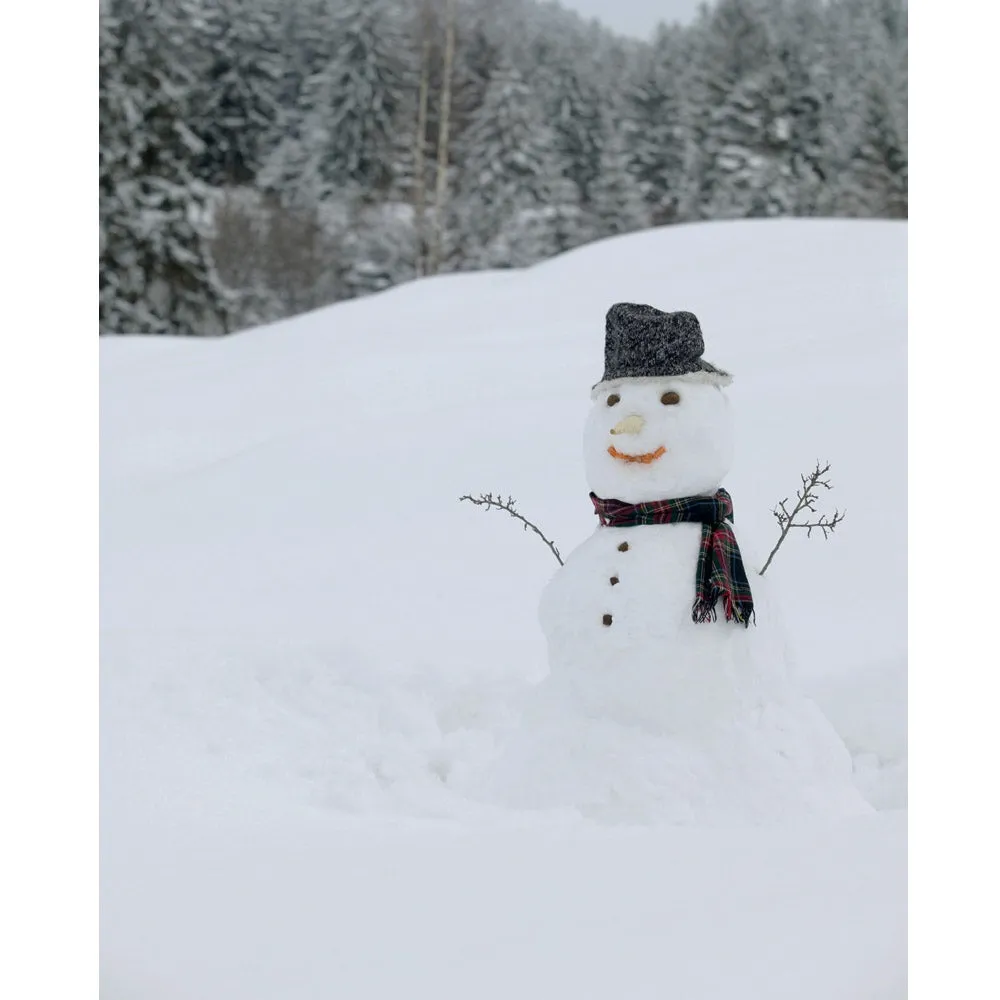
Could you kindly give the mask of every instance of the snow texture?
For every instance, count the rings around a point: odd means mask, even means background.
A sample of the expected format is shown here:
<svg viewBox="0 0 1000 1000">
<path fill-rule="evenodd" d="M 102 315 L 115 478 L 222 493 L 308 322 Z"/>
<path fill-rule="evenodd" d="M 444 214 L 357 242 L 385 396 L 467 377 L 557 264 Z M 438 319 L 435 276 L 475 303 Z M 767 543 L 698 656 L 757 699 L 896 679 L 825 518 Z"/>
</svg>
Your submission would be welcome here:
<svg viewBox="0 0 1000 1000">
<path fill-rule="evenodd" d="M 435 277 L 222 340 L 109 337 L 102 341 L 101 583 L 102 973 L 107 1000 L 386 998 L 432 991 L 440 998 L 536 996 L 773 1000 L 900 1000 L 905 994 L 905 224 L 798 220 L 706 224 L 627 235 L 572 252 L 528 270 Z M 769 615 L 780 612 L 790 664 L 851 752 L 856 786 L 880 812 L 846 819 L 814 818 L 776 826 L 698 822 L 698 775 L 718 781 L 709 752 L 690 755 L 691 775 L 673 768 L 669 785 L 688 791 L 689 815 L 643 816 L 640 784 L 665 786 L 637 735 L 622 766 L 632 804 L 611 826 L 563 793 L 524 810 L 472 793 L 513 739 L 549 664 L 538 600 L 558 568 L 548 548 L 506 516 L 457 503 L 460 494 L 500 488 L 570 554 L 596 527 L 579 443 L 609 304 L 644 300 L 697 313 L 713 355 L 737 376 L 728 392 L 735 415 L 731 490 L 740 545 L 749 564 L 775 541 L 772 507 L 819 458 L 831 460 L 835 499 L 849 515 L 829 542 L 789 537 L 758 593 Z M 796 707 L 786 739 L 797 750 L 814 723 Z M 716 802 L 732 802 L 737 790 L 708 784 Z M 878 552 L 878 590 L 868 585 L 872 552 Z M 785 707 L 769 706 L 776 731 Z"/>
</svg>

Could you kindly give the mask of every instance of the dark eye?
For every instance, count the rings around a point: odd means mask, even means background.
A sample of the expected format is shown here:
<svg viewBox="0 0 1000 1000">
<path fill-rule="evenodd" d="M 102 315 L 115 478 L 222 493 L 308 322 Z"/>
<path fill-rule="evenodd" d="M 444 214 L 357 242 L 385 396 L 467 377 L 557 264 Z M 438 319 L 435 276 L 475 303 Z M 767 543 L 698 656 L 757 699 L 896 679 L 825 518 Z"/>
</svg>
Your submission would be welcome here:
<svg viewBox="0 0 1000 1000">
<path fill-rule="evenodd" d="M 617 404 L 620 400 L 620 396 L 617 394 L 612 394 L 608 396 L 606 403 L 609 407 Z"/>
<path fill-rule="evenodd" d="M 674 391 L 664 393 L 661 397 L 661 403 L 664 405 L 672 405 L 680 403 L 680 397 L 678 393 Z"/>
</svg>

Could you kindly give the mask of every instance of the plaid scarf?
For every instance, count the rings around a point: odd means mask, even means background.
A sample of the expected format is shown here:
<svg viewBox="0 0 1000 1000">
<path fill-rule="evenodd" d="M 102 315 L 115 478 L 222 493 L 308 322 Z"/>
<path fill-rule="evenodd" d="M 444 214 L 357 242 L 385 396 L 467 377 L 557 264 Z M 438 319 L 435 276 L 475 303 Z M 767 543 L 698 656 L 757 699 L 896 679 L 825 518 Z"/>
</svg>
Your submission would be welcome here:
<svg viewBox="0 0 1000 1000">
<path fill-rule="evenodd" d="M 590 496 L 602 526 L 618 527 L 685 522 L 701 522 L 702 536 L 696 573 L 695 600 L 692 613 L 693 620 L 698 623 L 717 620 L 716 605 L 719 598 L 723 600 L 726 620 L 748 626 L 754 616 L 752 595 L 740 552 L 733 530 L 726 521 L 733 521 L 732 499 L 726 490 L 720 488 L 713 497 L 696 496 L 631 505 L 614 499 L 601 499 L 591 492 Z"/>
</svg>

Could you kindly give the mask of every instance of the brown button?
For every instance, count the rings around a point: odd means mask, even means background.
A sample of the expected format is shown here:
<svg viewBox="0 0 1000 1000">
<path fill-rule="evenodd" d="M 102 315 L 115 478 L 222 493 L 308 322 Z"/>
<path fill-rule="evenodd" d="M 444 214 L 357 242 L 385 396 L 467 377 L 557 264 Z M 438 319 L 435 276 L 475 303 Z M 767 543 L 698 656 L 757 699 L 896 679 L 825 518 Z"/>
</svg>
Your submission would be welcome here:
<svg viewBox="0 0 1000 1000">
<path fill-rule="evenodd" d="M 629 546 L 627 542 L 622 542 L 618 547 L 618 551 L 624 552 L 628 550 Z"/>
<path fill-rule="evenodd" d="M 616 576 L 612 576 L 610 579 L 610 584 L 613 586 L 619 583 L 619 578 Z"/>
<path fill-rule="evenodd" d="M 611 614 L 604 614 L 602 620 L 604 626 L 610 626 L 612 623 L 612 618 Z"/>
</svg>

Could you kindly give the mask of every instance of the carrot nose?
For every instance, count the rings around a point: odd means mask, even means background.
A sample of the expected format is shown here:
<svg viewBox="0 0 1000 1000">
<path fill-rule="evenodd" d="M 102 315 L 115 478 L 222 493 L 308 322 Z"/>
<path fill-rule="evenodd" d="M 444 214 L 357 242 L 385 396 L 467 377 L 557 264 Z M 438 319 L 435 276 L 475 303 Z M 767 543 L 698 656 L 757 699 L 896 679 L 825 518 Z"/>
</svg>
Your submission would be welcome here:
<svg viewBox="0 0 1000 1000">
<path fill-rule="evenodd" d="M 640 415 L 636 414 L 632 414 L 619 421 L 610 431 L 611 435 L 628 434 L 637 434 L 642 430 L 645 425 L 645 419 Z"/>
</svg>

